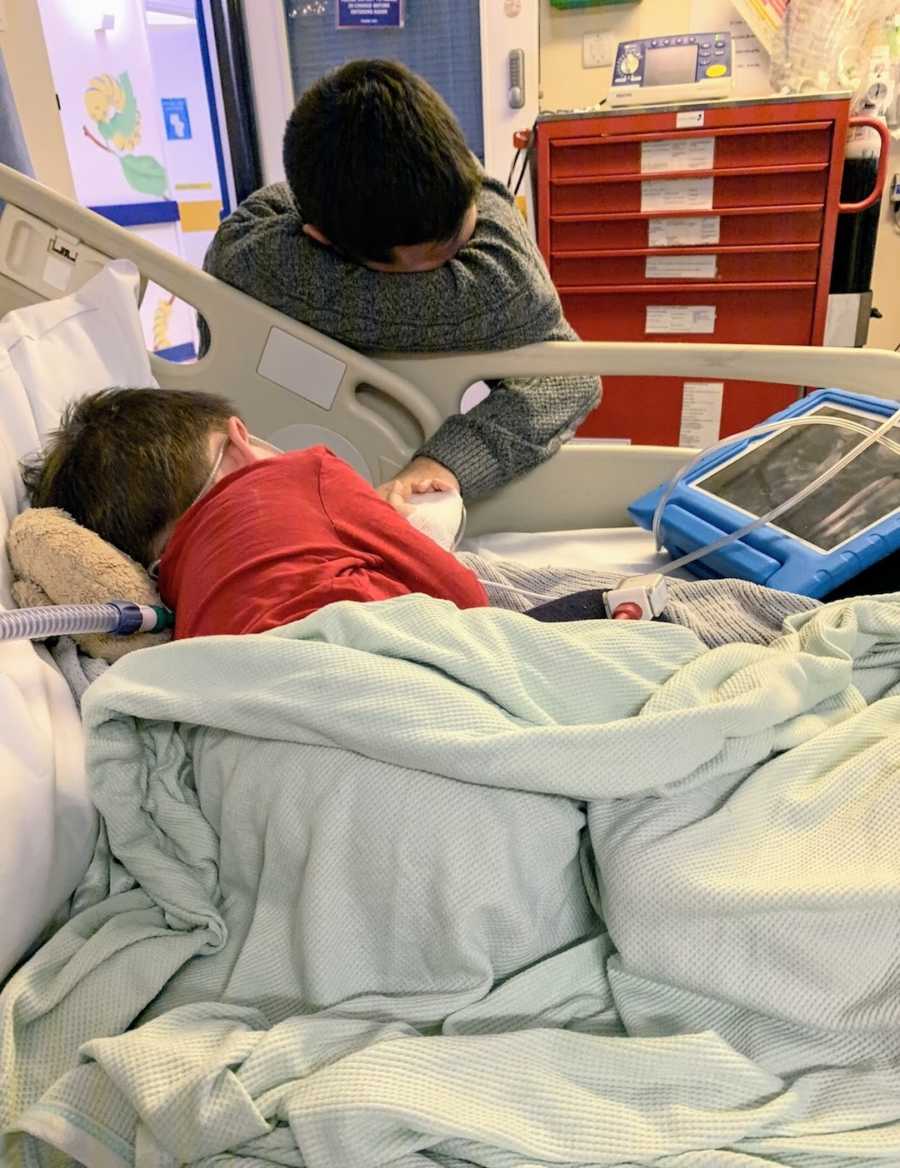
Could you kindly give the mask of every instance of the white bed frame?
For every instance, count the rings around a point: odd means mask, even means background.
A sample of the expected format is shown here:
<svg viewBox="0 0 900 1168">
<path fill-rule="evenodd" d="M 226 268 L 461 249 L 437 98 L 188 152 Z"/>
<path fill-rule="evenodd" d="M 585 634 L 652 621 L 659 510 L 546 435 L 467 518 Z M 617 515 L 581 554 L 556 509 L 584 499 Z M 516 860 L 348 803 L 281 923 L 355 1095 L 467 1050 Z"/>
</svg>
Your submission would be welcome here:
<svg viewBox="0 0 900 1168">
<path fill-rule="evenodd" d="M 900 397 L 900 354 L 885 351 L 796 347 L 597 343 L 548 343 L 505 352 L 367 358 L 278 313 L 7 167 L 0 166 L 0 197 L 7 202 L 0 218 L 0 312 L 63 294 L 43 277 L 49 251 L 66 252 L 71 271 L 67 291 L 74 291 L 109 259 L 130 259 L 143 275 L 201 311 L 212 337 L 209 353 L 195 364 L 175 364 L 153 357 L 154 372 L 162 387 L 211 389 L 225 394 L 238 405 L 252 431 L 285 447 L 298 447 L 339 434 L 374 482 L 389 477 L 445 416 L 457 412 L 463 392 L 478 380 L 510 376 L 562 374 L 660 375 L 713 380 L 736 379 L 815 386 L 834 386 L 888 398 Z M 567 530 L 628 524 L 626 505 L 647 489 L 670 477 L 693 453 L 679 448 L 627 446 L 575 441 L 553 459 L 470 509 L 469 532 Z M 333 401 L 322 398 L 322 385 L 332 385 Z"/>
</svg>

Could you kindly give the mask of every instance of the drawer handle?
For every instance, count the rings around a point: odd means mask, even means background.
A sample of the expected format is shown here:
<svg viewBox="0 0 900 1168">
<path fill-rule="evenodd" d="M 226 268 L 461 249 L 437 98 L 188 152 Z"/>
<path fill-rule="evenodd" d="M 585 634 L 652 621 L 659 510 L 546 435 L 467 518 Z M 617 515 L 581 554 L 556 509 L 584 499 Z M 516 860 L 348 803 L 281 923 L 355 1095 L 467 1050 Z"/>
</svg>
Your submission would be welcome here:
<svg viewBox="0 0 900 1168">
<path fill-rule="evenodd" d="M 879 120 L 872 117 L 850 117 L 848 124 L 849 128 L 866 127 L 873 128 L 879 133 L 881 140 L 881 147 L 878 164 L 878 170 L 874 189 L 867 198 L 859 202 L 849 204 L 839 203 L 838 212 L 842 214 L 859 214 L 872 206 L 881 198 L 886 183 L 891 142 L 887 126 Z"/>
</svg>

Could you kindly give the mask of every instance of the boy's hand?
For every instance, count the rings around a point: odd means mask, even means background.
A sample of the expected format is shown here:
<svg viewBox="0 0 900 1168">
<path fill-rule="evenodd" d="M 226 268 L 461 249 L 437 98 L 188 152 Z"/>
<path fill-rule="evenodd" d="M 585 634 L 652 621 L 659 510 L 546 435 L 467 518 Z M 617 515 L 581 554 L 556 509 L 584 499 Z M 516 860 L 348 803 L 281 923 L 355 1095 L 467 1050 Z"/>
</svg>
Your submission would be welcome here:
<svg viewBox="0 0 900 1168">
<path fill-rule="evenodd" d="M 413 494 L 423 494 L 435 491 L 459 491 L 459 483 L 454 474 L 441 464 L 429 458 L 421 457 L 415 459 L 393 479 L 377 487 L 377 492 L 403 515 L 408 515 L 410 510 L 409 499 Z"/>
</svg>

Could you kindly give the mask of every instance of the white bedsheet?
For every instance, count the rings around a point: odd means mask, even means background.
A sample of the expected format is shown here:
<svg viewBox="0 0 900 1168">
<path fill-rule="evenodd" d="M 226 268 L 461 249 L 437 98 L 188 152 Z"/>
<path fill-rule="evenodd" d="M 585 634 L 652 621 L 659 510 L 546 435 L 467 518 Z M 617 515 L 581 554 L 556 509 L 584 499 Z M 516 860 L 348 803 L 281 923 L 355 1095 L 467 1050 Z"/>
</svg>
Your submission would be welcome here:
<svg viewBox="0 0 900 1168">
<path fill-rule="evenodd" d="M 550 566 L 612 572 L 629 575 L 658 570 L 668 559 L 668 555 L 656 553 L 651 533 L 635 527 L 538 533 L 503 533 L 464 539 L 460 549 L 484 556 L 515 561 L 536 568 Z"/>
</svg>

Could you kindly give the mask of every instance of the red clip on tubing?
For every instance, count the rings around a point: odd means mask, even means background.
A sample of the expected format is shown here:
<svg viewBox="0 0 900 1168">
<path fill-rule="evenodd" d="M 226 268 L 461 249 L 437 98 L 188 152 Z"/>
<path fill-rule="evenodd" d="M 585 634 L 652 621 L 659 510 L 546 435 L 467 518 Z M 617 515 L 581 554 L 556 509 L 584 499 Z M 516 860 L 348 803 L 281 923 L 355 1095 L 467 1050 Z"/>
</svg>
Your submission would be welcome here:
<svg viewBox="0 0 900 1168">
<path fill-rule="evenodd" d="M 850 129 L 862 127 L 868 127 L 876 130 L 880 135 L 881 143 L 875 187 L 868 197 L 859 202 L 847 204 L 842 203 L 838 204 L 838 212 L 842 214 L 858 214 L 873 206 L 882 196 L 887 178 L 891 140 L 887 126 L 880 120 L 869 117 L 850 117 L 848 124 Z"/>
</svg>

